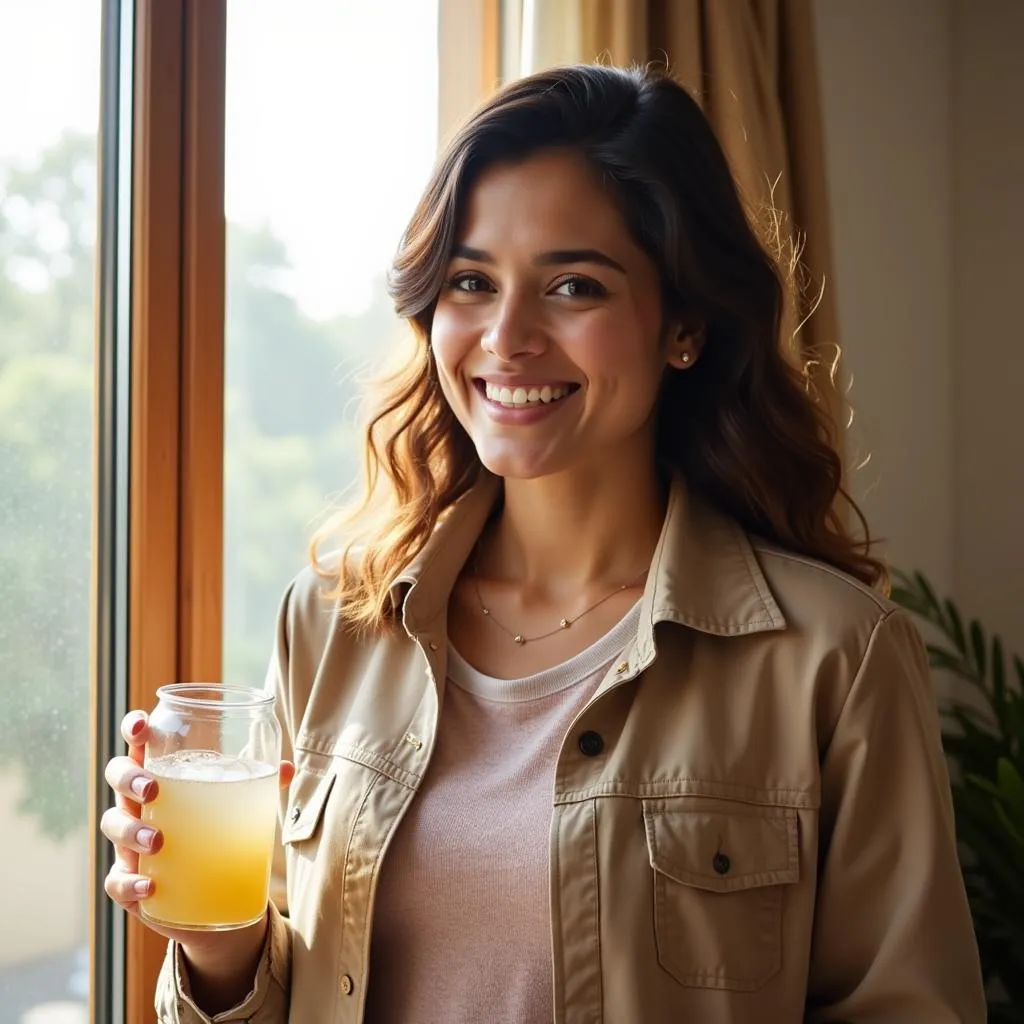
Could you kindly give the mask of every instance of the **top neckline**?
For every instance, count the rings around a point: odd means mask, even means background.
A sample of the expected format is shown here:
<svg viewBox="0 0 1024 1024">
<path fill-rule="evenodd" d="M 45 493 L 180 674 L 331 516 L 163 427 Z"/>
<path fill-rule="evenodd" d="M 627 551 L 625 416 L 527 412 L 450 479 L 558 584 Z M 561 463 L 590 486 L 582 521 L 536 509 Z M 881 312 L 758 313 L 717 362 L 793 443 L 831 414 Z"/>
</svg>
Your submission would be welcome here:
<svg viewBox="0 0 1024 1024">
<path fill-rule="evenodd" d="M 504 679 L 486 675 L 469 664 L 449 641 L 448 648 L 448 680 L 461 689 L 484 699 L 504 703 L 512 703 L 534 700 L 549 696 L 575 685 L 606 667 L 636 635 L 639 623 L 640 605 L 639 600 L 614 627 L 584 650 L 561 664 L 528 676 L 515 679 Z"/>
</svg>

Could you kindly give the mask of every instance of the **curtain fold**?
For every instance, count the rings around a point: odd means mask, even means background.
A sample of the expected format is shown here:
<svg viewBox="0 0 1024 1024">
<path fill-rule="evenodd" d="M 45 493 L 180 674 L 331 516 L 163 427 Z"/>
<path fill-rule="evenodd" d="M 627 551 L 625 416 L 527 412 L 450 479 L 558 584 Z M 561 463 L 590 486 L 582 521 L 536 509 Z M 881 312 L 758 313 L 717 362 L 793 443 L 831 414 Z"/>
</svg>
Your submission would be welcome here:
<svg viewBox="0 0 1024 1024">
<path fill-rule="evenodd" d="M 776 238 L 785 259 L 800 252 L 799 296 L 789 304 L 784 328 L 792 333 L 814 305 L 814 314 L 797 333 L 795 358 L 811 365 L 813 382 L 836 427 L 835 442 L 841 447 L 845 425 L 842 398 L 830 377 L 839 346 L 817 62 L 810 0 L 521 0 L 524 14 L 521 67 L 506 69 L 506 78 L 563 63 L 597 60 L 617 65 L 664 64 L 700 104 L 722 144 L 751 218 L 771 231 L 773 209 L 781 217 Z"/>
</svg>

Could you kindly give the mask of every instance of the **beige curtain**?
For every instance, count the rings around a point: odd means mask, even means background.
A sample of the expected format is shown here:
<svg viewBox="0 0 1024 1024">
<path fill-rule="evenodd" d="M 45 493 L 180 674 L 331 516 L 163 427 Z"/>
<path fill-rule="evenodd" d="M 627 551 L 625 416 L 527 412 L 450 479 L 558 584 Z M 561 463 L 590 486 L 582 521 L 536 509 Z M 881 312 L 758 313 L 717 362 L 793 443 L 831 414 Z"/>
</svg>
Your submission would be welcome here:
<svg viewBox="0 0 1024 1024">
<path fill-rule="evenodd" d="M 843 434 L 843 404 L 829 377 L 838 344 L 817 62 L 810 0 L 522 0 L 506 18 L 505 33 L 518 31 L 518 45 L 505 46 L 505 78 L 564 63 L 599 60 L 617 65 L 667 63 L 675 78 L 700 102 L 726 152 L 751 215 L 762 223 L 771 204 L 783 217 L 779 232 L 784 251 L 794 246 L 802 248 L 802 299 L 789 310 L 788 327 L 793 331 L 813 304 L 818 308 L 797 334 L 800 357 L 814 363 L 814 381 L 837 425 L 837 443 Z"/>
</svg>

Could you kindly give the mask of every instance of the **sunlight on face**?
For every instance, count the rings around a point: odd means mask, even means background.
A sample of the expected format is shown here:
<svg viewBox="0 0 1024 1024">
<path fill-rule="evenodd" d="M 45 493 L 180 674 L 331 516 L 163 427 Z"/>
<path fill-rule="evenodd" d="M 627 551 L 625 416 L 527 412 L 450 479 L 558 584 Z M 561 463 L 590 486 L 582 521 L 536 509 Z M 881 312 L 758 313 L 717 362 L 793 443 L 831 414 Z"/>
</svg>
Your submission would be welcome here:
<svg viewBox="0 0 1024 1024">
<path fill-rule="evenodd" d="M 473 441 L 484 466 L 499 476 L 530 479 L 616 458 L 653 458 L 652 414 L 667 358 L 659 336 L 662 315 L 658 274 L 654 264 L 634 242 L 615 203 L 581 156 L 553 150 L 519 163 L 493 166 L 480 177 L 468 200 L 464 221 L 433 319 L 432 344 L 445 397 Z"/>
</svg>

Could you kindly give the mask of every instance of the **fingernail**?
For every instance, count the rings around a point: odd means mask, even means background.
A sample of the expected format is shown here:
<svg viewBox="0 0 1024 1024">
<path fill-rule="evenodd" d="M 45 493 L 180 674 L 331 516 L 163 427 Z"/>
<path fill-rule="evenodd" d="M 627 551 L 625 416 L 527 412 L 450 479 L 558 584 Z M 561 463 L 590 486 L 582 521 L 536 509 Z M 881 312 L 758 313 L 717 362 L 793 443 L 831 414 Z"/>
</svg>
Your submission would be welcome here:
<svg viewBox="0 0 1024 1024">
<path fill-rule="evenodd" d="M 140 879 L 134 883 L 133 889 L 136 894 L 140 896 L 146 896 L 150 893 L 152 884 L 149 879 Z"/>
<path fill-rule="evenodd" d="M 137 833 L 137 842 L 148 849 L 152 847 L 156 832 L 152 829 L 143 827 Z"/>
<path fill-rule="evenodd" d="M 152 780 L 143 776 L 138 776 L 131 782 L 131 789 L 139 798 L 144 800 L 148 798 L 152 790 Z"/>
<path fill-rule="evenodd" d="M 133 737 L 137 736 L 145 726 L 145 721 L 140 717 L 133 723 L 130 729 L 130 735 Z"/>
</svg>

